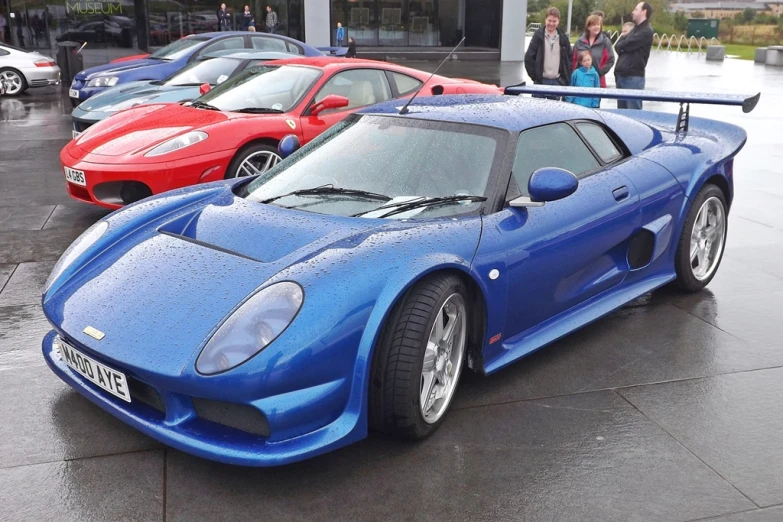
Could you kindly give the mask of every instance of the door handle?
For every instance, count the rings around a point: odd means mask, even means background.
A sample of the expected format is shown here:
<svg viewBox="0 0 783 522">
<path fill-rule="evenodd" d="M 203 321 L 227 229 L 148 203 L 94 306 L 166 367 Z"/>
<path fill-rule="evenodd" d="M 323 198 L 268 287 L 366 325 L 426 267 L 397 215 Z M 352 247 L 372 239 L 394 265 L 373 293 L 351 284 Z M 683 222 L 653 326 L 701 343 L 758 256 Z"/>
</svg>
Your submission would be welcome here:
<svg viewBox="0 0 783 522">
<path fill-rule="evenodd" d="M 621 187 L 617 188 L 612 191 L 614 199 L 619 202 L 625 199 L 629 196 L 629 191 L 626 185 Z"/>
</svg>

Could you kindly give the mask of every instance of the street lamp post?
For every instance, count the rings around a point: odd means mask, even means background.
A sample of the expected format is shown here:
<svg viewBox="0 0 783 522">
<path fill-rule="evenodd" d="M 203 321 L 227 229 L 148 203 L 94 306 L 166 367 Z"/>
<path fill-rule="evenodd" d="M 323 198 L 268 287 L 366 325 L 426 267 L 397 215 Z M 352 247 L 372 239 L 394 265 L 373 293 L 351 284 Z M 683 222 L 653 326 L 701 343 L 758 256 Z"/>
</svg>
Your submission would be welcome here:
<svg viewBox="0 0 783 522">
<path fill-rule="evenodd" d="M 569 0 L 568 4 L 567 25 L 567 30 L 566 32 L 570 39 L 571 24 L 572 16 L 572 14 L 573 0 Z"/>
</svg>

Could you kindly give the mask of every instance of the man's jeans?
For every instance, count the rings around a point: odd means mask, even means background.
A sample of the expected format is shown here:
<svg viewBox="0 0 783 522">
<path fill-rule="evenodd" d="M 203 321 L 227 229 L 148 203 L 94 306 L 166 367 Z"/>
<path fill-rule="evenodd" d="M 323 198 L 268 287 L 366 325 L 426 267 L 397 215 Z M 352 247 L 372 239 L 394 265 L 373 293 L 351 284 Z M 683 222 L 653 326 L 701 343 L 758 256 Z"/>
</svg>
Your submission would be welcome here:
<svg viewBox="0 0 783 522">
<path fill-rule="evenodd" d="M 561 86 L 559 79 L 552 79 L 542 78 L 541 83 L 543 85 L 557 86 Z M 556 96 L 552 96 L 538 95 L 534 94 L 533 97 L 538 98 L 544 98 L 554 100 L 561 100 L 561 97 Z"/>
<path fill-rule="evenodd" d="M 631 89 L 644 90 L 645 84 L 645 77 L 633 76 L 616 76 L 616 86 L 620 89 Z M 621 100 L 617 99 L 617 105 L 619 109 L 635 109 L 642 110 L 642 100 Z"/>
</svg>

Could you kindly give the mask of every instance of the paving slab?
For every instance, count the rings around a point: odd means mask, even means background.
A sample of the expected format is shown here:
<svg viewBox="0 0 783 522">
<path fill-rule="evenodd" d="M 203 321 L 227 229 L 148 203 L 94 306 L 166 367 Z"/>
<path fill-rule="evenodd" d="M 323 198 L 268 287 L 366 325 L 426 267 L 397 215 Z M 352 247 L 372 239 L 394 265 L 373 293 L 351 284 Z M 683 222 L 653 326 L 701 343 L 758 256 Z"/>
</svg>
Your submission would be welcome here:
<svg viewBox="0 0 783 522">
<path fill-rule="evenodd" d="M 51 325 L 47 321 L 39 304 L 30 304 L 0 307 L 0 372 L 11 369 L 32 366 L 39 366 L 45 364 L 41 354 L 41 340 L 51 329 Z"/>
<path fill-rule="evenodd" d="M 0 230 L 38 230 L 42 229 L 56 207 L 52 205 L 50 206 L 0 206 Z"/>
<path fill-rule="evenodd" d="M 41 296 L 46 281 L 54 266 L 55 261 L 45 261 L 41 262 L 31 262 L 19 264 L 10 279 L 4 287 L 0 286 L 0 324 L 3 320 L 2 307 L 32 304 L 40 304 L 41 300 Z"/>
<path fill-rule="evenodd" d="M 51 260 L 56 261 L 73 241 L 84 231 L 80 229 L 49 229 L 37 231 L 24 231 L 20 230 L 0 231 L 0 263 L 4 264 L 43 261 Z"/>
</svg>

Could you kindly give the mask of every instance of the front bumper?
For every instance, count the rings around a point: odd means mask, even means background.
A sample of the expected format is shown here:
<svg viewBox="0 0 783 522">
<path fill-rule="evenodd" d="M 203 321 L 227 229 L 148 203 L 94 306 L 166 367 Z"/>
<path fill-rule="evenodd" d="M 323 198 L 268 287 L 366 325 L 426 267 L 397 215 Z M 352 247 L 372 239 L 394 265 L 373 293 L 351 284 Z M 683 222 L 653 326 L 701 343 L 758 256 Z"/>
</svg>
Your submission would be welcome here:
<svg viewBox="0 0 783 522">
<path fill-rule="evenodd" d="M 55 374 L 89 400 L 116 417 L 160 442 L 194 455 L 230 464 L 261 467 L 287 464 L 315 456 L 344 446 L 364 438 L 367 433 L 366 424 L 345 406 L 345 398 L 340 391 L 345 383 L 340 381 L 252 401 L 245 404 L 262 412 L 269 421 L 270 437 L 251 434 L 201 419 L 197 414 L 190 395 L 163 390 L 150 383 L 159 392 L 165 406 L 165 414 L 138 400 L 128 403 L 104 391 L 68 367 L 54 348 L 57 333 L 52 331 L 44 337 L 42 348 L 45 361 Z M 335 411 L 336 407 L 342 411 L 336 418 L 328 418 L 323 412 Z M 99 360 L 99 356 L 78 345 L 78 349 Z M 105 363 L 120 371 L 127 371 L 111 363 Z M 274 439 L 288 435 L 285 439 Z"/>
<path fill-rule="evenodd" d="M 87 87 L 85 81 L 74 79 L 70 87 L 70 91 L 76 91 L 77 96 L 75 97 L 71 94 L 71 98 L 78 103 L 87 99 L 94 95 L 104 91 L 107 87 Z"/>
<path fill-rule="evenodd" d="M 82 186 L 66 181 L 68 193 L 75 199 L 111 209 L 118 209 L 134 201 L 127 199 L 129 188 L 133 186 L 131 196 L 141 194 L 145 197 L 196 184 L 222 180 L 229 163 L 234 153 L 233 149 L 169 162 L 136 164 L 112 163 L 95 163 L 76 159 L 69 153 L 69 145 L 61 151 L 60 158 L 62 166 L 82 171 L 85 175 L 86 185 Z"/>
<path fill-rule="evenodd" d="M 40 87 L 52 85 L 59 85 L 61 80 L 61 72 L 59 67 L 55 65 L 51 67 L 36 67 L 23 69 L 22 72 L 26 78 L 27 84 L 31 87 Z"/>
<path fill-rule="evenodd" d="M 81 133 L 87 130 L 91 126 L 112 115 L 113 113 L 94 111 L 85 111 L 76 106 L 72 112 L 73 131 L 76 133 Z"/>
</svg>

